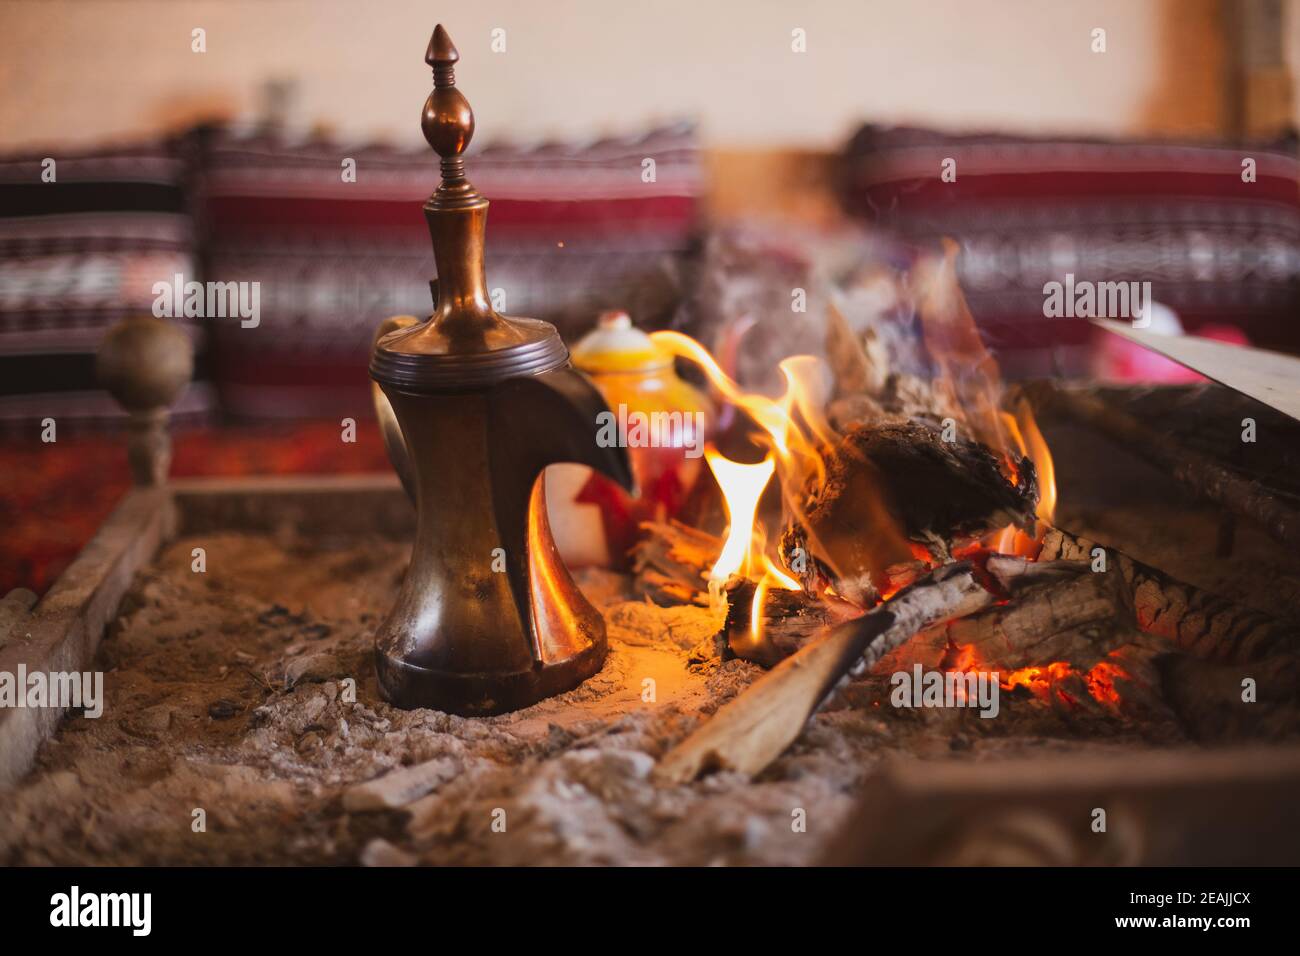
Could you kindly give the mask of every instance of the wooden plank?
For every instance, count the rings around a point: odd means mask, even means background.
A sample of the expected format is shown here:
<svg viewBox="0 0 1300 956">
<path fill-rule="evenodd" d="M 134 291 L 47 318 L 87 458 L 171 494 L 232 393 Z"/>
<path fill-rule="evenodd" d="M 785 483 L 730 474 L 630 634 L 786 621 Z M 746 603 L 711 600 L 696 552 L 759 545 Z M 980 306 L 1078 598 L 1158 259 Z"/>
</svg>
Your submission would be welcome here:
<svg viewBox="0 0 1300 956">
<path fill-rule="evenodd" d="M 1276 540 L 1289 545 L 1300 545 L 1300 514 L 1285 497 L 1253 478 L 1239 473 L 1230 466 L 1182 445 L 1163 431 L 1157 431 L 1099 397 L 1095 391 L 1087 388 L 1066 388 L 1044 381 L 1026 383 L 1024 390 L 1037 411 L 1049 416 L 1063 415 L 1101 432 L 1130 452 L 1149 461 L 1201 496 L 1259 525 Z"/>
<path fill-rule="evenodd" d="M 177 516 L 170 493 L 164 488 L 143 488 L 130 491 L 90 542 L 20 626 L 21 633 L 12 633 L 0 653 L 0 671 L 16 678 L 21 669 L 25 674 L 82 672 L 91 667 L 100 639 L 136 573 L 174 531 Z M 0 787 L 12 785 L 27 772 L 40 744 L 53 734 L 64 711 L 58 708 L 1 707 L 0 712 Z"/>
<path fill-rule="evenodd" d="M 1300 419 L 1300 359 L 1274 351 L 1228 344 L 1189 335 L 1164 335 L 1134 328 L 1128 324 L 1106 319 L 1093 319 L 1093 324 L 1154 351 L 1196 372 L 1246 395 L 1295 419 Z"/>
<path fill-rule="evenodd" d="M 858 809 L 829 846 L 825 864 L 838 865 L 1290 865 L 1300 862 L 1300 748 L 1260 746 L 1220 751 L 1154 751 L 973 761 L 897 761 L 868 780 Z M 1097 809 L 1105 810 L 1105 832 L 1096 830 Z"/>
<path fill-rule="evenodd" d="M 376 533 L 409 539 L 414 533 L 415 511 L 395 474 L 359 474 L 318 476 L 266 476 L 231 478 L 208 478 L 175 480 L 170 485 L 180 516 L 180 534 L 228 530 L 275 531 L 286 527 L 326 534 L 353 534 Z"/>
</svg>

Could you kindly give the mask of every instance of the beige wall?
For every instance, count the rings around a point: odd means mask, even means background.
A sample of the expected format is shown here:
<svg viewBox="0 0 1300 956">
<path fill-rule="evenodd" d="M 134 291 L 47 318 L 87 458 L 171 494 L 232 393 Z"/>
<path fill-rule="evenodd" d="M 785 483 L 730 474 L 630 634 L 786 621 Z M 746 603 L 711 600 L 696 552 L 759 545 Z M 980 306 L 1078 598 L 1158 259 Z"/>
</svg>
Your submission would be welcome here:
<svg viewBox="0 0 1300 956">
<path fill-rule="evenodd" d="M 1292 81 L 1292 94 L 1291 101 L 1296 128 L 1300 130 L 1300 0 L 1289 0 L 1286 15 L 1286 28 L 1285 53 Z"/>
<path fill-rule="evenodd" d="M 327 123 L 342 135 L 417 142 L 421 100 L 431 81 L 421 55 L 434 21 L 442 18 L 463 53 L 459 81 L 477 110 L 481 137 L 578 135 L 635 130 L 651 120 L 695 115 L 710 146 L 833 147 L 863 118 L 899 122 L 1112 134 L 1217 132 L 1224 127 L 1218 0 L 836 0 L 802 3 L 769 0 L 498 0 L 452 3 L 405 0 L 175 0 L 0 0 L 0 148 L 94 141 L 170 128 L 202 116 L 253 117 L 262 83 L 273 76 L 298 79 L 297 115 L 304 125 Z M 1108 53 L 1091 54 L 1089 32 L 1098 25 L 1108 31 Z M 206 28 L 208 53 L 190 52 L 190 30 Z M 807 30 L 808 53 L 790 52 L 791 29 Z M 506 29 L 507 53 L 490 53 L 490 30 Z M 1300 37 L 1292 37 L 1291 54 L 1300 58 Z"/>
</svg>

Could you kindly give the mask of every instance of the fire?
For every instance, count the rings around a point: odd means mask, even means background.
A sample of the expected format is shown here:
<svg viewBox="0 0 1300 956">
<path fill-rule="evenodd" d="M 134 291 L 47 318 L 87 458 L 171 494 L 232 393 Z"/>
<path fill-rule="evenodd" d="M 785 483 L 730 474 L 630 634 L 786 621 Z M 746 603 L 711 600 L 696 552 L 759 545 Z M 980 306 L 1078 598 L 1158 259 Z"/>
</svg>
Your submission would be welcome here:
<svg viewBox="0 0 1300 956">
<path fill-rule="evenodd" d="M 1000 409 L 1004 388 L 996 361 L 984 345 L 974 319 L 966 304 L 957 279 L 957 244 L 947 239 L 942 256 L 923 257 L 912 276 L 924 342 L 939 371 L 935 386 L 966 419 L 975 437 L 1002 455 L 1008 479 L 1017 480 L 1016 456 L 1028 456 L 1035 465 L 1041 495 L 1036 512 L 1040 524 L 1032 537 L 1011 525 L 999 532 L 986 545 L 998 552 L 1033 557 L 1057 506 L 1053 459 L 1026 400 L 1021 400 L 1014 415 Z"/>
<path fill-rule="evenodd" d="M 747 414 L 763 431 L 762 439 L 770 445 L 775 456 L 775 464 L 784 486 L 793 481 L 801 482 L 811 475 L 824 475 L 824 462 L 817 445 L 832 438 L 831 428 L 820 411 L 824 402 L 821 362 L 812 356 L 793 356 L 784 360 L 778 365 L 787 383 L 781 398 L 774 399 L 758 394 L 744 392 L 726 373 L 702 345 L 684 334 L 671 331 L 658 331 L 650 335 L 655 344 L 674 355 L 697 364 L 724 399 Z"/>
<path fill-rule="evenodd" d="M 1000 675 L 999 687 L 1008 693 L 1018 688 L 1024 688 L 1040 701 L 1049 702 L 1054 695 L 1068 704 L 1076 703 L 1068 688 L 1076 677 L 1094 700 L 1109 707 L 1118 707 L 1121 700 L 1115 681 L 1131 680 L 1130 676 L 1115 660 L 1106 659 L 1098 662 L 1086 671 L 1080 671 L 1066 661 L 1056 661 L 1022 668 Z M 950 645 L 940 666 L 944 670 L 962 672 L 996 670 L 994 666 L 982 660 L 973 644 Z"/>
<path fill-rule="evenodd" d="M 1000 682 L 1003 689 L 1010 691 L 1017 687 L 1023 687 L 1041 697 L 1046 695 L 1052 683 L 1059 681 L 1070 675 L 1073 671 L 1069 664 L 1064 662 L 1054 662 L 1044 665 L 1026 667 L 1007 674 Z"/>
<path fill-rule="evenodd" d="M 1000 409 L 1003 387 L 998 365 L 985 346 L 960 289 L 956 264 L 958 245 L 950 239 L 944 241 L 943 256 L 924 256 L 918 263 L 911 277 L 924 344 L 939 373 L 933 385 L 967 420 L 974 437 L 992 449 L 1004 452 L 1010 450 Z"/>
<path fill-rule="evenodd" d="M 1054 516 L 1057 502 L 1057 494 L 1054 463 L 1049 447 L 1038 427 L 1027 401 L 1022 400 L 1018 418 L 1021 432 L 1026 440 L 1026 453 L 1033 462 L 1037 471 L 1040 493 L 1040 498 L 1036 513 L 1040 522 L 1050 524 Z"/>
<path fill-rule="evenodd" d="M 706 461 L 723 494 L 728 520 L 728 531 L 722 550 L 710 573 L 710 581 L 724 584 L 735 573 L 754 578 L 755 562 L 752 545 L 757 524 L 755 519 L 760 500 L 774 472 L 775 460 L 770 453 L 759 464 L 747 465 L 729 460 L 710 446 L 705 451 Z"/>
<path fill-rule="evenodd" d="M 1092 667 L 1085 677 L 1090 692 L 1094 698 L 1101 702 L 1113 705 L 1119 705 L 1120 697 L 1115 685 L 1116 679 L 1125 680 L 1131 679 L 1129 674 L 1116 664 L 1110 661 L 1101 661 Z"/>
<path fill-rule="evenodd" d="M 727 533 L 722 550 L 710 573 L 709 590 L 711 605 L 720 611 L 725 609 L 724 587 L 731 577 L 738 574 L 757 582 L 751 612 L 751 632 L 756 641 L 761 637 L 762 606 L 770 586 L 793 590 L 801 589 L 800 584 L 783 571 L 766 551 L 766 535 L 757 517 L 759 503 L 775 471 L 775 457 L 770 453 L 758 464 L 744 464 L 731 461 L 710 446 L 705 452 L 706 461 L 723 494 L 728 520 Z"/>
<path fill-rule="evenodd" d="M 1007 526 L 995 536 L 991 549 L 1003 553 L 1035 558 L 1042 537 L 1051 525 L 1057 502 L 1054 465 L 1050 450 L 1038 426 L 1027 401 L 1021 399 L 1014 414 L 1001 412 L 1004 428 L 1021 456 L 1027 456 L 1034 464 L 1038 479 L 1040 497 L 1036 510 L 1038 526 L 1032 538 L 1014 526 Z M 1008 455 L 1007 460 L 1011 464 L 1014 460 Z"/>
<path fill-rule="evenodd" d="M 723 548 L 708 578 L 710 599 L 716 609 L 725 606 L 725 583 L 736 574 L 756 583 L 751 611 L 752 637 L 760 638 L 763 604 L 771 588 L 798 590 L 802 585 L 782 568 L 768 547 L 773 539 L 763 527 L 759 507 L 774 478 L 779 486 L 783 522 L 793 518 L 806 530 L 802 509 L 808 487 L 824 483 L 826 476 L 825 450 L 837 439 L 824 414 L 827 380 L 823 362 L 807 354 L 784 359 L 779 366 L 785 380 L 784 393 L 775 398 L 743 391 L 702 344 L 673 330 L 651 334 L 656 346 L 699 367 L 722 399 L 744 413 L 757 427 L 756 440 L 767 452 L 757 465 L 732 461 L 711 446 L 704 456 L 724 498 L 728 522 Z M 1025 456 L 1034 462 L 1039 480 L 1038 528 L 1033 536 L 1010 526 L 982 546 L 1033 557 L 1057 503 L 1051 456 L 1026 402 L 1011 414 L 1000 409 L 1004 388 L 996 362 L 985 347 L 956 280 L 957 245 L 948 242 L 943 255 L 921 259 L 910 278 L 925 345 L 938 370 L 934 391 L 962 420 L 971 435 L 1001 455 L 1008 475 L 1014 480 L 1018 461 Z M 881 513 L 880 534 L 897 536 L 896 549 L 926 562 L 933 558 L 926 548 L 909 545 L 889 514 Z"/>
<path fill-rule="evenodd" d="M 723 495 L 728 518 L 728 528 L 723 549 L 709 576 L 710 602 L 718 609 L 724 604 L 723 588 L 730 577 L 739 574 L 757 583 L 751 613 L 751 629 L 756 640 L 761 636 L 762 606 L 769 589 L 801 590 L 801 585 L 781 568 L 768 551 L 768 536 L 757 516 L 759 504 L 774 475 L 779 479 L 784 509 L 797 515 L 804 483 L 812 477 L 823 480 L 825 465 L 818 447 L 834 437 L 822 413 L 821 363 L 812 356 L 796 356 L 783 360 L 779 366 L 787 383 L 784 393 L 777 399 L 742 391 L 701 344 L 679 332 L 659 331 L 650 336 L 662 348 L 699 366 L 723 398 L 746 413 L 762 430 L 758 437 L 770 450 L 759 464 L 743 464 L 730 460 L 711 446 L 705 450 L 706 461 Z"/>
</svg>

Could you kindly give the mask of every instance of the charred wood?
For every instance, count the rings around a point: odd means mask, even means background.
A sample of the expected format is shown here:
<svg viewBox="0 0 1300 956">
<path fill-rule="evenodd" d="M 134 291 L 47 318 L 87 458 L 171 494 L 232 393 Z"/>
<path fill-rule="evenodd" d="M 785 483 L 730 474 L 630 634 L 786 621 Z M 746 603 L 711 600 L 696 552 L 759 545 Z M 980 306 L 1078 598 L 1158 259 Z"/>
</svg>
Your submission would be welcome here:
<svg viewBox="0 0 1300 956">
<path fill-rule="evenodd" d="M 1300 648 L 1300 628 L 1175 579 L 1120 552 L 1054 527 L 1044 537 L 1039 559 L 1087 562 L 1089 567 L 1104 558 L 1105 575 L 1114 581 L 1121 604 L 1142 631 L 1168 639 L 1176 646 L 1206 660 L 1225 662 L 1255 661 L 1280 653 L 1295 654 Z"/>
<path fill-rule="evenodd" d="M 722 541 L 715 536 L 674 520 L 666 523 L 653 522 L 642 525 L 645 535 L 633 549 L 633 572 L 640 591 L 660 603 L 708 605 L 707 580 L 709 571 L 721 552 Z"/>
<path fill-rule="evenodd" d="M 1024 389 L 1036 409 L 1048 416 L 1064 416 L 1096 429 L 1129 450 L 1167 471 L 1177 480 L 1197 494 L 1220 505 L 1232 513 L 1257 523 L 1279 542 L 1300 545 L 1300 511 L 1274 490 L 1231 467 L 1183 444 L 1163 433 L 1148 427 L 1126 412 L 1110 404 L 1091 391 L 1078 389 L 1063 389 L 1047 382 L 1034 382 Z"/>
<path fill-rule="evenodd" d="M 859 618 L 827 629 L 759 679 L 662 758 L 655 775 L 665 782 L 684 783 L 712 770 L 728 769 L 751 775 L 761 772 L 799 737 L 807 721 L 836 686 L 857 665 L 868 667 L 920 630 L 939 621 L 973 612 L 988 605 L 994 597 L 977 582 L 968 563 L 961 562 L 941 567 Z"/>
<path fill-rule="evenodd" d="M 810 592 L 821 593 L 827 584 L 844 599 L 866 606 L 888 591 L 888 569 L 926 555 L 930 564 L 946 562 L 953 544 L 1011 524 L 1032 528 L 1039 494 L 1033 464 L 1025 457 L 1016 462 L 1017 479 L 1014 484 L 1003 475 L 998 459 L 987 447 L 970 440 L 944 441 L 941 428 L 918 421 L 851 428 L 827 454 L 825 479 L 807 487 L 800 512 L 782 535 L 782 558 Z"/>
<path fill-rule="evenodd" d="M 860 615 L 861 609 L 843 602 L 818 597 L 804 590 L 767 589 L 758 608 L 761 616 L 756 628 L 752 617 L 757 584 L 746 579 L 734 578 L 726 589 L 728 605 L 723 635 L 730 655 L 770 668 L 797 651 L 829 624 L 838 623 Z"/>
</svg>

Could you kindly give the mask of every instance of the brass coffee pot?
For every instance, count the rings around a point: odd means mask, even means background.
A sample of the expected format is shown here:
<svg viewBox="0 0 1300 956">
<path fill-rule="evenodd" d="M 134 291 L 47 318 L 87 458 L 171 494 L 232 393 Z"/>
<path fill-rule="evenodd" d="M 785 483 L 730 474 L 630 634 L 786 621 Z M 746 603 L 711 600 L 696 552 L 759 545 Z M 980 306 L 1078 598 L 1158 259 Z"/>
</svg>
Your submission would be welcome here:
<svg viewBox="0 0 1300 956">
<path fill-rule="evenodd" d="M 517 709 L 574 687 L 601 669 L 607 650 L 604 620 L 577 588 L 560 559 L 550 533 L 541 472 L 549 465 L 568 461 L 591 466 L 631 490 L 633 482 L 625 448 L 597 446 L 598 415 L 608 409 L 595 387 L 570 365 L 568 352 L 554 327 L 543 321 L 499 315 L 489 302 L 483 260 L 487 202 L 466 178 L 463 154 L 474 131 L 474 115 L 453 78 L 458 53 L 440 24 L 425 53 L 435 81 L 421 120 L 424 137 L 441 158 L 441 183 L 423 208 L 433 244 L 436 268 L 435 311 L 425 322 L 406 316 L 387 320 L 379 330 L 369 366 L 389 454 L 419 512 L 412 558 L 394 607 L 376 634 L 376 662 L 381 693 L 397 706 L 435 708 L 465 715 L 490 715 Z"/>
</svg>

